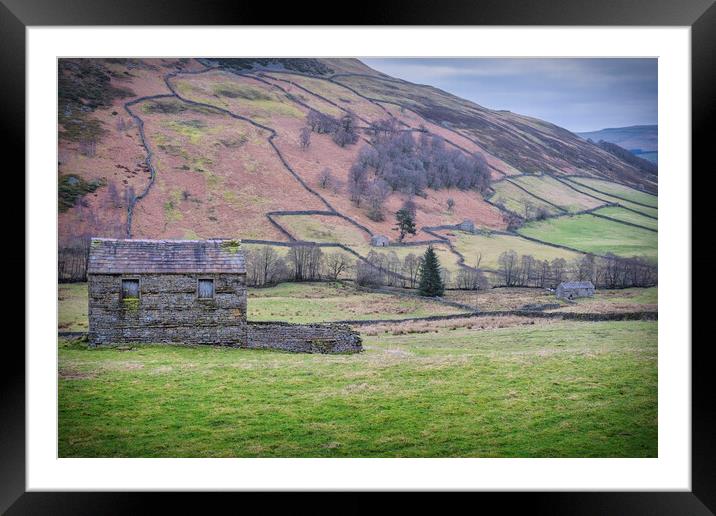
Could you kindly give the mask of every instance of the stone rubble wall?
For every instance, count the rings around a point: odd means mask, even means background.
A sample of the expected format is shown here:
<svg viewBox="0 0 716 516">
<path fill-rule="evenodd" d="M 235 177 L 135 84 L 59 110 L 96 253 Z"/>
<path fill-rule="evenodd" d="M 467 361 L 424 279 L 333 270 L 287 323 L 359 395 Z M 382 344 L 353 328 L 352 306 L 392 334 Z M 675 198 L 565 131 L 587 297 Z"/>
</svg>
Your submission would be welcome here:
<svg viewBox="0 0 716 516">
<path fill-rule="evenodd" d="M 248 327 L 248 343 L 246 347 L 254 349 L 273 349 L 292 352 L 315 353 L 354 353 L 362 351 L 362 342 L 358 333 L 346 325 L 336 324 L 297 324 L 278 322 L 249 322 Z"/>
</svg>

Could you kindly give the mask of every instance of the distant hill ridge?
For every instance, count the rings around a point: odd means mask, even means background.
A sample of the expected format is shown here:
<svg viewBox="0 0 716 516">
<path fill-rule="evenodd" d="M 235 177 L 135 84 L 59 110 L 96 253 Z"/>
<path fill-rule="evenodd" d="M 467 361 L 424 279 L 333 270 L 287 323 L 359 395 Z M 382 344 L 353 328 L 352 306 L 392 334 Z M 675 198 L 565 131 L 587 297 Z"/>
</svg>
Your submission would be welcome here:
<svg viewBox="0 0 716 516">
<path fill-rule="evenodd" d="M 602 140 L 610 143 L 614 143 L 640 157 L 657 163 L 658 141 L 658 125 L 635 125 L 626 127 L 612 128 L 607 128 L 595 131 L 575 133 L 585 139 L 590 139 L 596 142 Z"/>
</svg>

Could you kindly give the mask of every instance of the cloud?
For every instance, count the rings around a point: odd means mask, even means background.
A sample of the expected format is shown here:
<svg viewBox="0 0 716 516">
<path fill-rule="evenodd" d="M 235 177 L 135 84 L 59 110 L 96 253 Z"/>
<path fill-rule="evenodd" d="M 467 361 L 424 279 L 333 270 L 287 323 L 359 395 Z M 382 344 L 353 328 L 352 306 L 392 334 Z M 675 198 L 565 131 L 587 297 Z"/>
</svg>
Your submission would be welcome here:
<svg viewBox="0 0 716 516">
<path fill-rule="evenodd" d="M 368 65 L 390 75 L 421 84 L 430 84 L 487 107 L 503 109 L 538 117 L 576 131 L 610 126 L 655 123 L 657 119 L 657 59 L 593 58 L 416 58 L 398 58 L 392 59 L 372 58 L 363 60 Z"/>
</svg>

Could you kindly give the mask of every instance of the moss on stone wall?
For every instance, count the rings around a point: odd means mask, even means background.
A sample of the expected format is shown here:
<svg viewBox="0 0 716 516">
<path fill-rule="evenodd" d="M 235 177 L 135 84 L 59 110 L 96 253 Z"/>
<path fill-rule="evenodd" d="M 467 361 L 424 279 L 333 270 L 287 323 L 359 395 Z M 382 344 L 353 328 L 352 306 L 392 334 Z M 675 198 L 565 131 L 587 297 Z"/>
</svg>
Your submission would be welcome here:
<svg viewBox="0 0 716 516">
<path fill-rule="evenodd" d="M 221 247 L 228 252 L 235 254 L 240 251 L 240 241 L 233 239 L 222 242 Z"/>
<path fill-rule="evenodd" d="M 137 311 L 139 308 L 139 301 L 141 301 L 137 298 L 124 298 L 122 301 L 122 305 L 125 310 L 132 311 Z"/>
</svg>

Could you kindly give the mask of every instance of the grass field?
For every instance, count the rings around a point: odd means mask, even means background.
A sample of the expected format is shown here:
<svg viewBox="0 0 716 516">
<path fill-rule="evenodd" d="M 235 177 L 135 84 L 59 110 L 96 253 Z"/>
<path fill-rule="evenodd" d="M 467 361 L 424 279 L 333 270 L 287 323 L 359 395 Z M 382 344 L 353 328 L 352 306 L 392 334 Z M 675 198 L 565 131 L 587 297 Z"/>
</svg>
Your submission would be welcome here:
<svg viewBox="0 0 716 516">
<path fill-rule="evenodd" d="M 650 207 L 635 203 L 595 191 L 584 185 L 573 180 L 570 180 L 571 184 L 578 190 L 589 194 L 610 203 L 618 204 L 622 206 L 641 213 L 649 217 L 658 218 L 658 208 Z M 569 179 L 569 176 L 565 176 L 564 179 Z"/>
<path fill-rule="evenodd" d="M 568 303 L 558 300 L 553 293 L 541 288 L 501 287 L 482 291 L 450 290 L 446 291 L 444 298 L 471 306 L 483 311 L 512 310 L 520 309 L 529 304 L 557 304 L 564 305 Z"/>
<path fill-rule="evenodd" d="M 613 182 L 593 178 L 573 177 L 570 180 L 596 190 L 627 199 L 627 200 L 647 205 L 657 209 L 658 206 L 658 200 L 656 196 Z"/>
<path fill-rule="evenodd" d="M 58 284 L 58 329 L 61 331 L 68 331 L 79 332 L 88 330 L 88 304 L 87 283 Z"/>
<path fill-rule="evenodd" d="M 285 228 L 298 240 L 327 243 L 340 243 L 350 246 L 368 246 L 370 235 L 358 227 L 342 218 L 337 216 L 311 215 L 289 215 L 276 217 L 277 221 Z"/>
<path fill-rule="evenodd" d="M 345 109 L 353 111 L 368 120 L 379 120 L 384 118 L 388 115 L 379 107 L 357 95 L 350 90 L 338 84 L 326 80 L 308 77 L 297 74 L 277 73 L 272 75 L 269 71 L 268 76 L 291 81 L 307 89 L 312 92 L 328 99 Z M 299 93 L 294 87 L 290 93 L 295 94 Z M 287 84 L 284 82 L 283 87 L 288 88 Z"/>
<path fill-rule="evenodd" d="M 540 260 L 548 259 L 563 258 L 568 261 L 578 257 L 579 253 L 561 249 L 523 239 L 518 236 L 498 234 L 485 235 L 481 234 L 474 234 L 458 231 L 451 231 L 443 234 L 454 234 L 454 244 L 458 251 L 464 255 L 467 263 L 474 263 L 475 258 L 480 252 L 482 255 L 481 268 L 498 269 L 498 261 L 500 254 L 513 249 L 518 255 L 529 254 Z"/>
<path fill-rule="evenodd" d="M 365 353 L 350 356 L 308 355 L 208 347 L 142 345 L 125 352 L 117 349 L 88 350 L 77 343 L 59 341 L 59 457 L 655 457 L 657 453 L 657 337 L 656 322 L 546 323 L 502 318 L 495 322 L 467 318 L 464 323 L 416 329 L 420 334 L 377 325 L 364 338 Z"/>
<path fill-rule="evenodd" d="M 465 311 L 436 302 L 418 298 L 360 291 L 349 284 L 335 283 L 286 283 L 273 287 L 249 290 L 248 313 L 249 320 L 264 321 L 274 320 L 300 323 L 343 320 L 394 319 L 458 313 Z"/>
<path fill-rule="evenodd" d="M 507 209 L 522 216 L 525 216 L 525 206 L 530 205 L 537 209 L 543 210 L 550 215 L 560 214 L 559 210 L 547 203 L 540 200 L 521 189 L 509 181 L 504 181 L 495 182 L 492 186 L 496 193 L 489 199 L 494 203 L 502 205 Z M 528 210 L 529 218 L 534 218 L 534 210 Z"/>
<path fill-rule="evenodd" d="M 593 298 L 581 298 L 576 300 L 572 303 L 566 304 L 561 308 L 556 311 L 563 312 L 583 312 L 604 313 L 644 311 L 658 311 L 658 287 L 652 287 L 650 288 L 630 288 L 618 290 L 598 290 Z"/>
<path fill-rule="evenodd" d="M 507 310 L 515 310 L 531 304 L 556 304 L 560 307 L 545 311 L 605 313 L 623 312 L 658 311 L 658 288 L 631 288 L 615 290 L 597 289 L 594 298 L 581 298 L 569 303 L 556 298 L 554 293 L 541 288 L 502 287 L 481 291 L 448 290 L 445 294 L 445 298 L 486 311 Z"/>
<path fill-rule="evenodd" d="M 281 116 L 295 118 L 303 118 L 305 114 L 303 109 L 289 99 L 281 92 L 259 81 L 246 77 L 241 77 L 225 72 L 213 72 L 197 75 L 181 75 L 175 78 L 173 82 L 181 94 L 187 98 L 209 104 L 241 114 L 261 123 L 269 122 L 275 116 Z"/>
<path fill-rule="evenodd" d="M 642 226 L 656 230 L 658 229 L 658 220 L 648 217 L 643 216 L 641 215 L 617 206 L 608 206 L 597 210 L 593 213 L 602 215 Z"/>
<path fill-rule="evenodd" d="M 657 262 L 657 233 L 611 221 L 588 214 L 562 217 L 536 222 L 529 222 L 518 230 L 519 233 L 551 243 L 568 246 L 583 251 L 602 255 L 610 252 L 621 257 L 643 256 L 655 263 Z"/>
<path fill-rule="evenodd" d="M 542 176 L 519 176 L 510 178 L 510 180 L 518 184 L 537 196 L 570 212 L 576 212 L 594 208 L 605 203 L 594 198 L 578 192 L 561 182 L 549 176 L 544 175 Z"/>
</svg>

